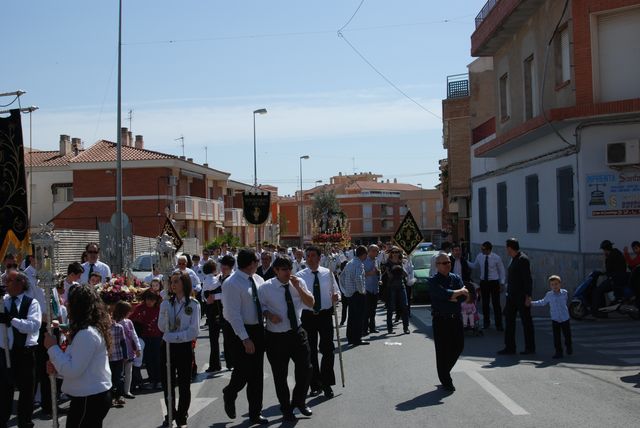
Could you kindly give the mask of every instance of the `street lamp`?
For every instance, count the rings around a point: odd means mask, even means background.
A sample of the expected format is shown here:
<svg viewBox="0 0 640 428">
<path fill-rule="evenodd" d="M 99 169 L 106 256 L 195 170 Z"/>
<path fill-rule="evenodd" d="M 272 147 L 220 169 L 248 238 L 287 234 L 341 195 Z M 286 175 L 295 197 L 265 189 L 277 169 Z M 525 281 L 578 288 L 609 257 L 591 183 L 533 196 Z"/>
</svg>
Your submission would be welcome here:
<svg viewBox="0 0 640 428">
<path fill-rule="evenodd" d="M 257 165 L 256 144 L 256 123 L 255 118 L 257 114 L 263 115 L 267 113 L 266 108 L 261 108 L 253 111 L 253 134 L 254 168 L 254 191 L 257 192 Z M 257 224 L 255 227 L 255 236 L 256 250 L 257 252 L 259 241 L 259 227 Z"/>
<path fill-rule="evenodd" d="M 254 186 L 257 190 L 257 166 L 256 145 L 256 124 L 255 120 L 256 114 L 264 115 L 268 112 L 265 108 L 261 108 L 254 111 L 253 112 L 253 135 L 254 163 Z"/>
<path fill-rule="evenodd" d="M 302 164 L 302 160 L 309 159 L 309 155 L 300 156 L 299 162 L 300 164 L 300 244 L 301 248 L 304 248 L 304 217 L 303 194 L 303 187 Z"/>
</svg>

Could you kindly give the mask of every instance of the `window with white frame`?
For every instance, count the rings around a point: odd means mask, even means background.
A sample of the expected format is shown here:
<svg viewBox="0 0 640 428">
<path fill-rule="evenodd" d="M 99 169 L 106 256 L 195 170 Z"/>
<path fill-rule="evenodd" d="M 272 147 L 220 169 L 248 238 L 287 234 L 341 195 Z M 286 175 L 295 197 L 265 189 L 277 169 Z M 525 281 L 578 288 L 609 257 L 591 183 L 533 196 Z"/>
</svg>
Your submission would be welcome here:
<svg viewBox="0 0 640 428">
<path fill-rule="evenodd" d="M 597 15 L 595 20 L 592 20 L 596 28 L 591 30 L 596 40 L 592 40 L 592 55 L 593 61 L 595 98 L 596 102 L 604 102 L 640 98 L 640 80 L 637 75 L 640 68 L 640 7 L 622 9 L 612 13 Z"/>
<path fill-rule="evenodd" d="M 69 186 L 70 187 L 55 187 L 53 192 L 54 202 L 72 202 L 73 200 L 73 188 Z"/>
</svg>

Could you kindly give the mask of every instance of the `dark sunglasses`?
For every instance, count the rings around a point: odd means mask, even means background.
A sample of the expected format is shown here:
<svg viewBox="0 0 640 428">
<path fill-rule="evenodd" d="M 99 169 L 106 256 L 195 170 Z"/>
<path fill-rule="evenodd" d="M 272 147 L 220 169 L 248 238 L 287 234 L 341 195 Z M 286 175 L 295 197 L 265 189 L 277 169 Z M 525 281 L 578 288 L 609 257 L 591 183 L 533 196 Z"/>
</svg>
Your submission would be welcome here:
<svg viewBox="0 0 640 428">
<path fill-rule="evenodd" d="M 447 261 L 443 262 L 436 262 L 436 264 L 445 264 L 443 265 L 451 264 L 451 263 L 450 261 Z"/>
<path fill-rule="evenodd" d="M 87 254 L 98 254 L 99 251 L 87 251 Z"/>
</svg>

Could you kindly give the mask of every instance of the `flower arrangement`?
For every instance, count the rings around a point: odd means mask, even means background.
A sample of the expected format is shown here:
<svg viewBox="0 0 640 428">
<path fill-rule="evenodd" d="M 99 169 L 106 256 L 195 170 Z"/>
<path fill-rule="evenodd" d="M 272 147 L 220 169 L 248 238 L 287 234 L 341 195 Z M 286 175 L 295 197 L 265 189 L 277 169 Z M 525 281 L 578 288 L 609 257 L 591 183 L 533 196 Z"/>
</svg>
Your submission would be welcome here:
<svg viewBox="0 0 640 428">
<path fill-rule="evenodd" d="M 333 233 L 319 233 L 312 237 L 313 242 L 322 243 L 337 243 L 341 242 L 343 238 L 343 234 L 340 232 L 337 232 Z"/>
<path fill-rule="evenodd" d="M 114 304 L 120 301 L 125 301 L 130 302 L 134 301 L 142 284 L 137 278 L 131 277 L 126 277 L 114 275 L 114 276 L 109 283 L 99 285 L 97 289 L 102 299 L 105 304 Z"/>
</svg>

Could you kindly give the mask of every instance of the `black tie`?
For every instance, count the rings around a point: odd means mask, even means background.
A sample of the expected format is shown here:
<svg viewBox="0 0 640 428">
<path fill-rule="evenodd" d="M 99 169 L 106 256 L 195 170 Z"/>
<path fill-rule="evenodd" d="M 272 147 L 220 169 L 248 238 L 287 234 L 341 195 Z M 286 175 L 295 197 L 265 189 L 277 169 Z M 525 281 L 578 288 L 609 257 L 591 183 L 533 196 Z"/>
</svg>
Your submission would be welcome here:
<svg viewBox="0 0 640 428">
<path fill-rule="evenodd" d="M 287 306 L 287 315 L 290 322 L 291 328 L 293 331 L 297 331 L 298 327 L 297 318 L 294 307 L 291 294 L 289 288 L 289 284 L 282 284 L 285 289 L 285 298 Z"/>
<path fill-rule="evenodd" d="M 321 309 L 321 295 L 320 284 L 317 270 L 316 272 L 313 272 L 314 276 L 313 290 L 314 300 L 314 304 L 313 309 L 315 313 L 319 313 Z"/>
<path fill-rule="evenodd" d="M 26 335 L 19 332 L 16 328 L 12 326 L 13 336 L 13 344 L 12 349 L 21 348 L 25 346 L 26 340 Z M 18 318 L 19 314 L 18 312 L 17 301 L 18 297 L 13 295 L 12 300 L 9 314 L 10 314 L 11 318 Z"/>
<path fill-rule="evenodd" d="M 488 281 L 489 279 L 489 266 L 488 255 L 485 255 L 484 268 L 484 281 Z"/>
<path fill-rule="evenodd" d="M 94 264 L 90 264 L 90 267 L 88 276 L 89 280 L 91 276 L 94 271 L 94 266 L 95 266 Z"/>
<path fill-rule="evenodd" d="M 262 323 L 262 310 L 260 302 L 258 296 L 257 288 L 254 280 L 251 276 L 249 278 L 251 284 L 253 299 L 256 306 L 258 317 L 258 321 L 261 325 Z"/>
</svg>

